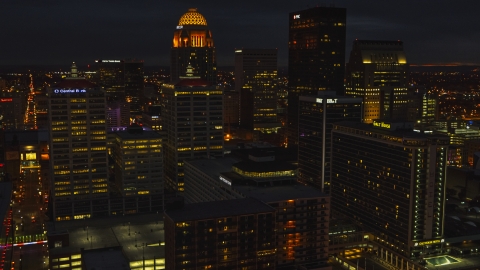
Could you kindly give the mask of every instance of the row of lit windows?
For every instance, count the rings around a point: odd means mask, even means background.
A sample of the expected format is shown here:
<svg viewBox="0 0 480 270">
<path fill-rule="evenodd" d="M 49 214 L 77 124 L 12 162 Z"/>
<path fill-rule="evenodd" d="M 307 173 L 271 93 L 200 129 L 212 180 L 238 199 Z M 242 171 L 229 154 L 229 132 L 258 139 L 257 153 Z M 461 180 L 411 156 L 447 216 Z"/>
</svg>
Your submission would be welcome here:
<svg viewBox="0 0 480 270">
<path fill-rule="evenodd" d="M 156 143 L 160 143 L 162 142 L 161 139 L 152 139 L 150 140 L 141 140 L 123 141 L 123 144 L 139 144 Z"/>
<path fill-rule="evenodd" d="M 244 171 L 236 167 L 232 167 L 232 170 L 237 173 L 246 177 L 259 178 L 279 177 L 292 177 L 296 175 L 296 174 L 295 170 L 282 171 L 266 172 L 252 172 Z"/>
<path fill-rule="evenodd" d="M 190 94 L 199 95 L 221 95 L 223 94 L 222 91 L 192 91 L 194 92 L 186 91 L 175 91 L 175 96 L 180 95 L 192 95 Z"/>
</svg>

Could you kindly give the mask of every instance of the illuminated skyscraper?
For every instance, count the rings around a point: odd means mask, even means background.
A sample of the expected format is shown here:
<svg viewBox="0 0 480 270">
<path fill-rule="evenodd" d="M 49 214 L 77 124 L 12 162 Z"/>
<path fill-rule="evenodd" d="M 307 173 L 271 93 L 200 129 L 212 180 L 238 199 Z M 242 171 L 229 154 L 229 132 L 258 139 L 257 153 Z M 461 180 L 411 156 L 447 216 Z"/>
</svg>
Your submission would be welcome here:
<svg viewBox="0 0 480 270">
<path fill-rule="evenodd" d="M 223 156 L 223 90 L 218 86 L 213 85 L 207 81 L 198 77 L 193 76 L 192 72 L 192 68 L 188 68 L 188 72 L 186 77 L 181 77 L 182 80 L 174 84 L 165 84 L 162 89 L 164 96 L 164 110 L 162 111 L 163 129 L 167 134 L 165 146 L 165 174 L 166 186 L 169 190 L 183 192 L 184 190 L 184 160 L 219 157 Z"/>
<path fill-rule="evenodd" d="M 109 194 L 107 152 L 106 148 L 105 93 L 100 88 L 80 77 L 72 77 L 65 80 L 52 88 L 48 89 L 49 101 L 50 141 L 51 185 L 51 196 L 53 200 L 53 215 L 56 221 L 64 220 L 88 218 L 92 216 L 108 215 L 108 198 Z"/>
<path fill-rule="evenodd" d="M 116 100 L 125 100 L 124 65 L 124 60 L 95 60 L 96 76 L 92 79 L 97 85 L 103 88 L 107 95 L 107 99 Z"/>
<path fill-rule="evenodd" d="M 378 255 L 389 261 L 397 261 L 399 267 L 407 264 L 401 258 L 419 258 L 424 254 L 441 252 L 444 233 L 445 192 L 447 161 L 447 151 L 449 144 L 449 137 L 441 135 L 429 135 L 412 131 L 413 123 L 374 121 L 372 125 L 356 122 L 345 122 L 335 123 L 332 130 L 331 181 L 332 210 L 354 219 L 368 231 L 374 234 L 375 241 L 380 244 Z"/>
<path fill-rule="evenodd" d="M 202 14 L 198 13 L 196 8 L 190 8 L 188 12 L 182 15 L 174 32 L 173 43 L 171 51 L 171 82 L 175 83 L 180 80 L 180 76 L 184 76 L 188 65 L 192 66 L 195 74 L 213 84 L 216 84 L 216 65 L 215 50 L 211 31 L 208 29 L 206 20 Z"/>
<path fill-rule="evenodd" d="M 314 95 L 319 91 L 327 90 L 334 91 L 339 95 L 343 95 L 344 89 L 344 76 L 346 25 L 346 8 L 324 7 L 315 7 L 309 9 L 291 13 L 289 15 L 289 29 L 288 98 L 288 113 L 287 117 L 288 125 L 288 145 L 291 146 L 298 144 L 298 104 L 299 96 L 304 95 Z"/>
<path fill-rule="evenodd" d="M 240 49 L 235 51 L 235 90 L 240 93 L 240 117 L 239 121 L 240 127 L 251 131 L 255 130 L 259 130 L 267 133 L 276 132 L 280 125 L 277 120 L 277 49 Z"/>
<path fill-rule="evenodd" d="M 138 206 L 135 212 L 149 212 L 161 210 L 163 206 L 163 193 L 164 189 L 163 172 L 163 160 L 162 139 L 160 134 L 154 131 L 144 131 L 142 127 L 134 124 L 125 131 L 119 131 L 114 134 L 113 158 L 115 162 L 114 171 L 116 188 L 128 202 L 128 198 L 136 198 Z"/>
<path fill-rule="evenodd" d="M 362 113 L 362 99 L 348 97 L 338 96 L 332 91 L 320 91 L 317 96 L 300 96 L 299 103 L 299 136 L 298 155 L 299 181 L 315 186 L 325 192 L 329 194 L 330 186 L 331 156 L 332 152 L 331 143 L 331 133 L 334 123 L 347 120 L 360 122 Z"/>
<path fill-rule="evenodd" d="M 407 93 L 408 85 L 409 67 L 407 63 L 402 41 L 387 41 L 355 40 L 353 46 L 347 66 L 346 83 L 346 95 L 357 97 L 362 97 L 364 100 L 364 105 L 363 122 L 370 123 L 378 119 L 393 120 L 406 120 L 408 107 L 408 97 Z"/>
</svg>

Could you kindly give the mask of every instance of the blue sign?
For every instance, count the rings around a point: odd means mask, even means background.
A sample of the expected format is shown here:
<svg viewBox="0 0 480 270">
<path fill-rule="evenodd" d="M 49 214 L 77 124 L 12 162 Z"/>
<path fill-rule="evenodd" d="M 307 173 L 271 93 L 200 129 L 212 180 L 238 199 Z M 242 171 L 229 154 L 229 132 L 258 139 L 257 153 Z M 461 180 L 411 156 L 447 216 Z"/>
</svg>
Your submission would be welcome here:
<svg viewBox="0 0 480 270">
<path fill-rule="evenodd" d="M 60 93 L 85 93 L 87 92 L 86 89 L 55 89 L 53 92 L 57 94 Z"/>
</svg>

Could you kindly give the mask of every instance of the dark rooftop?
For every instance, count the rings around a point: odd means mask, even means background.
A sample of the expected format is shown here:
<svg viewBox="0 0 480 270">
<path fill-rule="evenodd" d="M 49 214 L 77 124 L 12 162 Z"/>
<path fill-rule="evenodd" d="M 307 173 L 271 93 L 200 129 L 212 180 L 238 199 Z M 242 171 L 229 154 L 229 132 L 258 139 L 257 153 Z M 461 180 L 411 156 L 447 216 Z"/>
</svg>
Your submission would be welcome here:
<svg viewBox="0 0 480 270">
<path fill-rule="evenodd" d="M 345 121 L 334 123 L 336 125 L 353 128 L 380 134 L 395 136 L 400 137 L 415 138 L 420 139 L 435 138 L 439 138 L 449 140 L 449 137 L 445 135 L 432 134 L 428 134 L 417 132 L 415 132 L 411 129 L 398 129 L 396 130 L 383 128 L 375 127 L 371 124 L 367 124 L 359 122 Z M 391 122 L 391 124 L 399 124 L 396 122 Z"/>
<path fill-rule="evenodd" d="M 328 195 L 313 187 L 299 184 L 293 184 L 291 185 L 273 186 L 267 187 L 245 186 L 234 186 L 233 188 L 241 193 L 246 196 L 255 198 L 264 202 L 267 203 L 290 200 L 298 199 L 302 199 L 324 197 L 328 197 Z"/>
<path fill-rule="evenodd" d="M 256 213 L 275 212 L 275 209 L 256 199 L 252 198 L 245 198 L 241 199 L 227 200 L 187 204 L 181 209 L 168 211 L 164 214 L 175 222 L 194 220 L 200 220 L 218 218 L 231 216 L 255 214 Z"/>
</svg>

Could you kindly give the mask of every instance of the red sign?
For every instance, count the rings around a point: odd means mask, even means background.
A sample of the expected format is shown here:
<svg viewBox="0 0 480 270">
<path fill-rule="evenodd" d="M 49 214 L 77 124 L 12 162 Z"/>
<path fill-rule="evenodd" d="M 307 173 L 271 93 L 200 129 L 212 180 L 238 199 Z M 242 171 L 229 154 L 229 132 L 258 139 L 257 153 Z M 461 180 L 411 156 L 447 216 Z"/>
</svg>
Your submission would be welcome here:
<svg viewBox="0 0 480 270">
<path fill-rule="evenodd" d="M 11 102 L 14 100 L 11 98 L 0 98 L 0 102 Z"/>
</svg>

